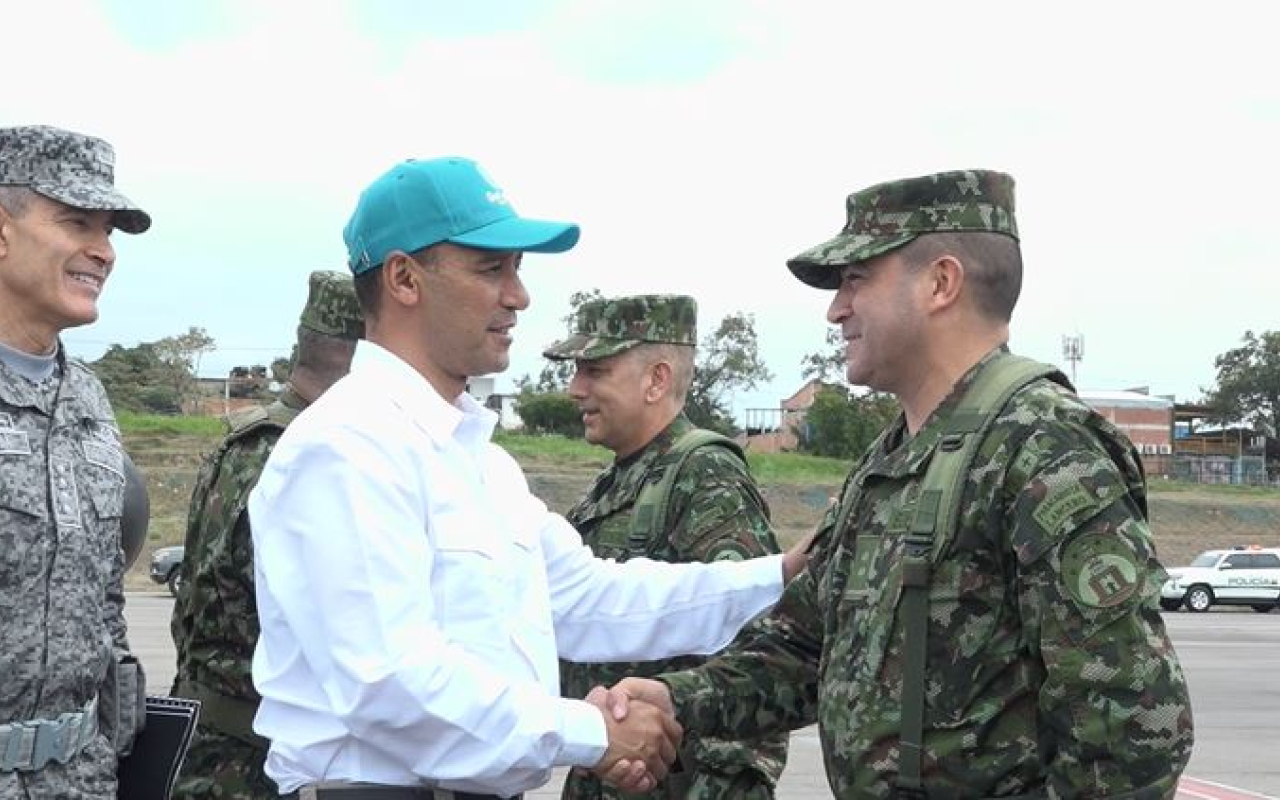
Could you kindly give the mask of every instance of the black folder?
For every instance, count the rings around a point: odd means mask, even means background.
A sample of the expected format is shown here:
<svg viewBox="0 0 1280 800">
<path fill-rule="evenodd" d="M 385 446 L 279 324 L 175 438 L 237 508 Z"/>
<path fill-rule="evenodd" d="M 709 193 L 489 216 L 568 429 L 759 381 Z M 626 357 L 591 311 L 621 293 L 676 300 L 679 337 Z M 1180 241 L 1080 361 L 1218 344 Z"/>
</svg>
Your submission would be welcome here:
<svg viewBox="0 0 1280 800">
<path fill-rule="evenodd" d="M 118 771 L 118 800 L 169 800 L 170 794 L 195 729 L 200 707 L 199 701 L 182 698 L 147 696 L 146 701 L 146 720 L 144 729 L 135 739 L 131 753 L 120 761 Z"/>
</svg>

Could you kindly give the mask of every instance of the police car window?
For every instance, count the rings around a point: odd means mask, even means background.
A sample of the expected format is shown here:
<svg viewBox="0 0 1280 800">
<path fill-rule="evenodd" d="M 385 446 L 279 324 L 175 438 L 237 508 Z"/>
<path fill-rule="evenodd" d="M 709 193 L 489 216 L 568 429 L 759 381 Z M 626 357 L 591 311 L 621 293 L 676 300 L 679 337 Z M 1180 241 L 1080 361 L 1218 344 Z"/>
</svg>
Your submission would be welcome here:
<svg viewBox="0 0 1280 800">
<path fill-rule="evenodd" d="M 1254 568 L 1276 569 L 1280 569 L 1280 555 L 1266 553 L 1254 555 Z"/>
<path fill-rule="evenodd" d="M 1231 565 L 1232 568 L 1244 568 L 1250 566 L 1251 556 L 1243 554 L 1232 555 L 1227 558 L 1225 563 Z"/>
<path fill-rule="evenodd" d="M 1203 553 L 1192 560 L 1191 567 L 1203 568 L 1214 567 L 1220 554 L 1218 553 Z"/>
</svg>

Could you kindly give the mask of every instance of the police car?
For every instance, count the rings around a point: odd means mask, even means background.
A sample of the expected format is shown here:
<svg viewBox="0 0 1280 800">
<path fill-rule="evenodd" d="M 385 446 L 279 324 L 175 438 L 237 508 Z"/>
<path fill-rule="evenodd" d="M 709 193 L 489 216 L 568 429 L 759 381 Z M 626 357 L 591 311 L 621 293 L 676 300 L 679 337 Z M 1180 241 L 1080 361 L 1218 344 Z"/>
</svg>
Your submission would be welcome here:
<svg viewBox="0 0 1280 800">
<path fill-rule="evenodd" d="M 1262 613 L 1280 608 L 1280 548 L 1255 547 L 1204 551 L 1187 567 L 1168 570 L 1170 578 L 1162 585 L 1160 606 L 1169 612 L 1184 606 L 1194 612 L 1204 612 L 1214 605 L 1247 605 Z"/>
</svg>

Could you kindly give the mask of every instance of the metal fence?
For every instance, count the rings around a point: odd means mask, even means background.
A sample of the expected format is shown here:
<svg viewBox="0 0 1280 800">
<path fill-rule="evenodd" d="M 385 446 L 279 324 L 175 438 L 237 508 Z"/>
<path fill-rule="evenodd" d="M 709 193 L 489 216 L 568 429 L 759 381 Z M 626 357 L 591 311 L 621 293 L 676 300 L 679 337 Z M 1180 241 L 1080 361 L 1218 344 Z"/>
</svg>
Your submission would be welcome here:
<svg viewBox="0 0 1280 800">
<path fill-rule="evenodd" d="M 1263 485 L 1278 485 L 1280 477 L 1275 468 L 1269 468 L 1264 457 L 1256 456 L 1192 455 L 1181 454 L 1177 455 L 1142 456 L 1148 475 L 1185 482 L 1210 484 Z"/>
</svg>

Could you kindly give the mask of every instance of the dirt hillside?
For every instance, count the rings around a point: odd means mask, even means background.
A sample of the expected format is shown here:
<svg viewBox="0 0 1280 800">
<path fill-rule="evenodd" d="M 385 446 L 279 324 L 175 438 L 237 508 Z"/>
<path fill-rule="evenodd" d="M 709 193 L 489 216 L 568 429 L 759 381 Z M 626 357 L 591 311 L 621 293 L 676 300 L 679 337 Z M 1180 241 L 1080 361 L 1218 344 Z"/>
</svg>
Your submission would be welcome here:
<svg viewBox="0 0 1280 800">
<path fill-rule="evenodd" d="M 1185 565 L 1191 557 L 1205 549 L 1246 544 L 1280 547 L 1280 493 L 1240 495 L 1210 488 L 1166 492 L 1155 484 L 1151 502 L 1153 527 L 1162 561 L 1168 566 Z M 189 498 L 199 464 L 213 446 L 207 438 L 172 436 L 133 436 L 125 444 L 148 480 L 152 509 L 147 546 L 128 577 L 130 588 L 153 588 L 146 576 L 150 553 L 155 547 L 182 542 Z M 814 525 L 837 485 L 807 485 L 767 484 L 762 487 L 783 544 L 793 541 Z M 532 489 L 556 511 L 566 511 L 594 477 L 594 468 L 569 468 L 540 461 L 525 464 Z"/>
</svg>

